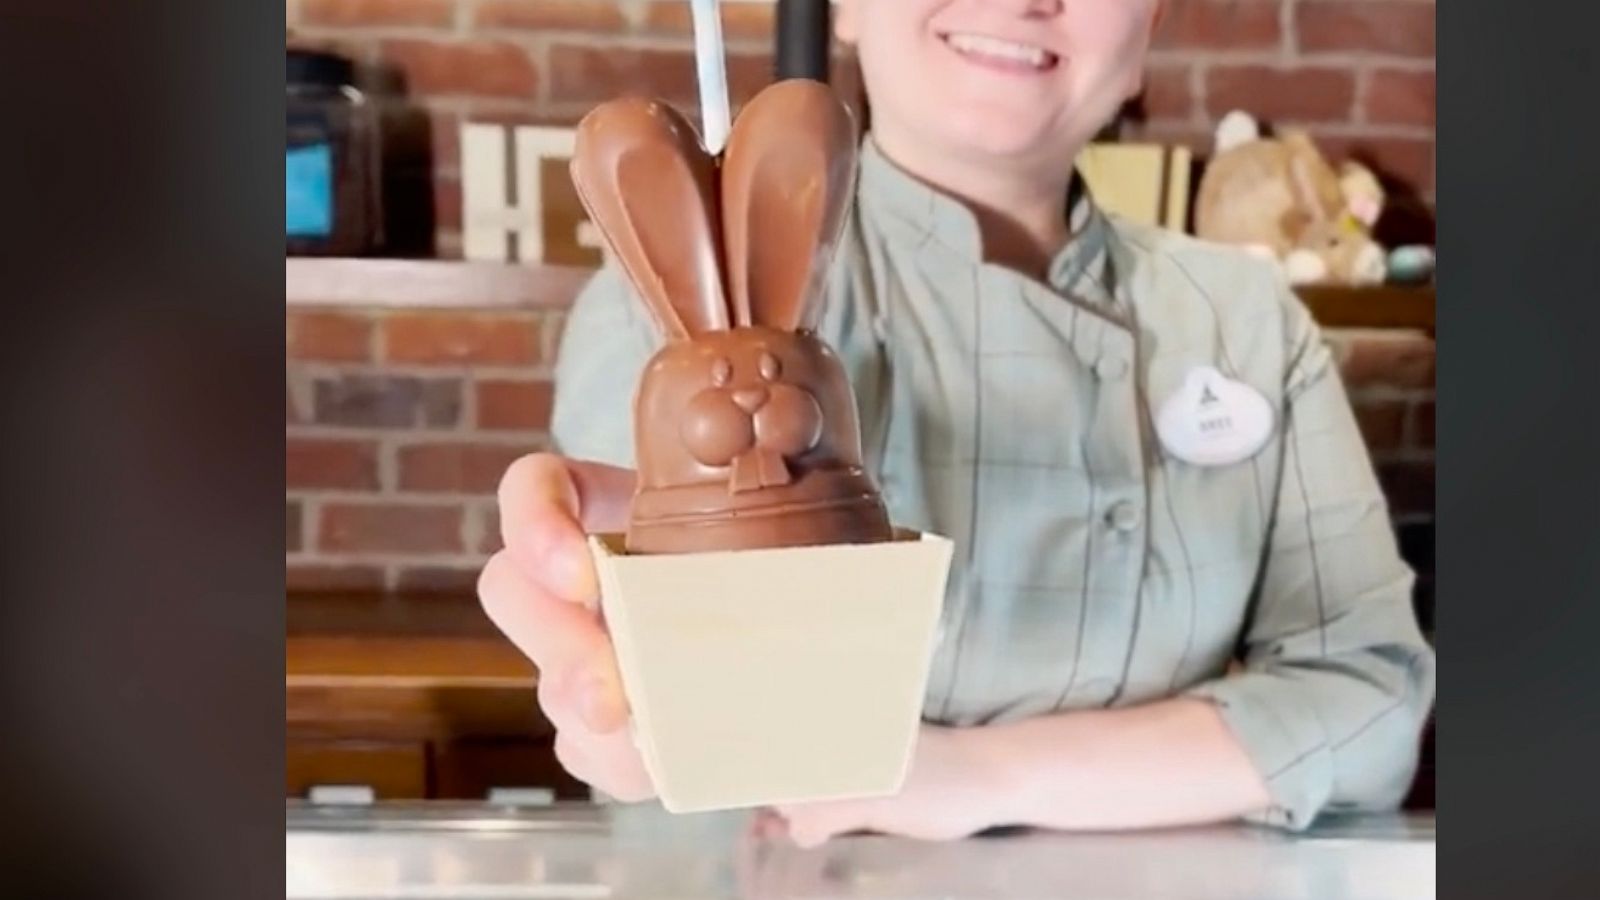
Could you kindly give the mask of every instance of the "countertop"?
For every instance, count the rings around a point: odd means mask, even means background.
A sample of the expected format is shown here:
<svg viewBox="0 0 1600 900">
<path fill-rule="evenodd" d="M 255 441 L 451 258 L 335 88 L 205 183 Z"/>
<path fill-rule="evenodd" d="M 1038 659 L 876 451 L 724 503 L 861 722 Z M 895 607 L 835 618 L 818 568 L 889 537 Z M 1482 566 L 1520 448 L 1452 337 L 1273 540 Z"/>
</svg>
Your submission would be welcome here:
<svg viewBox="0 0 1600 900">
<path fill-rule="evenodd" d="M 563 805 L 520 809 L 484 805 L 394 804 L 329 809 L 291 801 L 287 815 L 287 896 L 291 898 L 415 897 L 488 898 L 914 898 L 994 898 L 1252 900 L 1433 898 L 1435 894 L 1435 824 L 1431 814 L 1326 819 L 1304 835 L 1291 835 L 1245 825 L 1120 834 L 1067 834 L 1015 831 L 941 844 L 874 836 L 846 837 L 812 851 L 752 836 L 747 812 L 674 817 L 653 804 L 626 806 Z"/>
</svg>

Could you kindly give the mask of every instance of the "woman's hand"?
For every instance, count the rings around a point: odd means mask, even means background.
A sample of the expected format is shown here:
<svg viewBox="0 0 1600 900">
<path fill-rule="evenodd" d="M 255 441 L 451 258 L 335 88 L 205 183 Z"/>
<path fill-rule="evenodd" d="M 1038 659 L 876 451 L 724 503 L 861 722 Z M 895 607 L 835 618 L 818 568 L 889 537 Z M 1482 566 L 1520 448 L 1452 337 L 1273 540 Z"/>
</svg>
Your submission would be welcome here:
<svg viewBox="0 0 1600 900">
<path fill-rule="evenodd" d="M 784 819 L 789 837 L 802 847 L 816 847 L 832 837 L 856 831 L 868 831 L 927 840 L 956 840 L 1004 823 L 999 820 L 1004 788 L 997 780 L 998 771 L 979 749 L 977 729 L 959 729 L 924 725 L 921 729 L 910 773 L 901 792 L 891 797 L 778 806 L 775 812 Z"/>
<path fill-rule="evenodd" d="M 615 799 L 632 803 L 656 795 L 627 727 L 628 713 L 613 646 L 600 620 L 598 581 L 584 533 L 623 529 L 636 478 L 631 470 L 535 453 L 511 465 L 499 486 L 498 501 L 504 548 L 490 559 L 480 577 L 477 591 L 487 615 L 539 669 L 538 699 L 543 712 L 557 730 L 554 753 L 569 773 Z"/>
</svg>

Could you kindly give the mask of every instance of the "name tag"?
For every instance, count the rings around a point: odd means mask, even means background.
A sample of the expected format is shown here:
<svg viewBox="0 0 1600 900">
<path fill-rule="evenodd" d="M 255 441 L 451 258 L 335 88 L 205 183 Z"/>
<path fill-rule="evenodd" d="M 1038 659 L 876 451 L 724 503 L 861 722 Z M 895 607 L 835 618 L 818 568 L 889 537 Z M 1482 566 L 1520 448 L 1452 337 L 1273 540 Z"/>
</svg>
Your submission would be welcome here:
<svg viewBox="0 0 1600 900">
<path fill-rule="evenodd" d="M 1199 366 L 1190 371 L 1182 384 L 1162 405 L 1156 417 L 1157 435 L 1165 449 L 1178 459 L 1199 466 L 1222 466 L 1248 459 L 1262 449 L 1269 440 L 1275 426 L 1273 410 L 1265 397 L 1249 386 L 1229 378 L 1211 366 Z"/>
</svg>

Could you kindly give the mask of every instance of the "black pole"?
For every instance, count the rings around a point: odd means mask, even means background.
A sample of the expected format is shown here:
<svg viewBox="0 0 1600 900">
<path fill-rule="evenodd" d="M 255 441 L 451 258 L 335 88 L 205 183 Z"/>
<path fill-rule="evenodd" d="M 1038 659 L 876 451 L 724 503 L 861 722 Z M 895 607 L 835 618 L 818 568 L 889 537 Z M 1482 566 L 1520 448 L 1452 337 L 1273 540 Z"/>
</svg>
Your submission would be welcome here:
<svg viewBox="0 0 1600 900">
<path fill-rule="evenodd" d="M 777 0 L 776 21 L 775 73 L 777 80 L 793 78 L 807 78 L 825 83 L 829 81 L 831 54 L 831 13 L 829 0 Z"/>
</svg>

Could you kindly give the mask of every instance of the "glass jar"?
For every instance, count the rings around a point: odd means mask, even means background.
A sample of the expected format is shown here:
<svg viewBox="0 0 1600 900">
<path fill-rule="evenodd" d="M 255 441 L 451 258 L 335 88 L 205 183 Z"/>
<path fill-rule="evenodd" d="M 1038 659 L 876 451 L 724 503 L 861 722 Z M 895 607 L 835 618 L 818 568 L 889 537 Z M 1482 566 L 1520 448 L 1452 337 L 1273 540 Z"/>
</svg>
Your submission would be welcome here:
<svg viewBox="0 0 1600 900">
<path fill-rule="evenodd" d="M 363 256 L 374 252 L 382 245 L 381 144 L 378 111 L 356 84 L 356 65 L 347 58 L 321 51 L 288 49 L 286 76 L 286 253 L 297 256 Z"/>
</svg>

